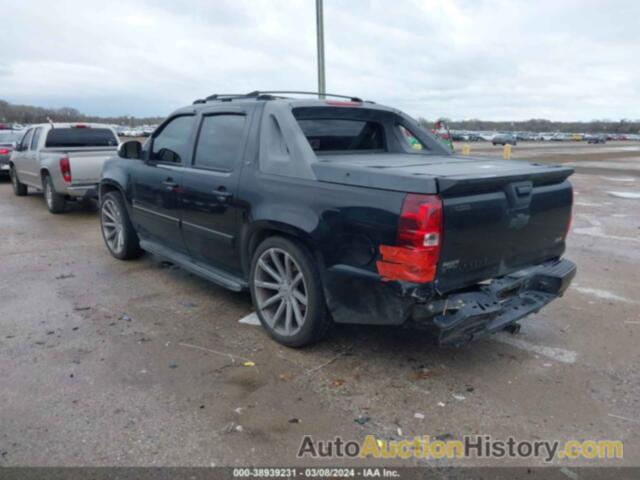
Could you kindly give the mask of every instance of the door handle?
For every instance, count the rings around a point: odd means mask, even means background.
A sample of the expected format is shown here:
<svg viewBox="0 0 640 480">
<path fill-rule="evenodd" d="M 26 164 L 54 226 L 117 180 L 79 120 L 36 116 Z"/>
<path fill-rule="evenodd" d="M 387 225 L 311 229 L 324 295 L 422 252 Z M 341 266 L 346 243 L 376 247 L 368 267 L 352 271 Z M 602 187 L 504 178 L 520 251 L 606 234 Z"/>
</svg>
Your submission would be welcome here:
<svg viewBox="0 0 640 480">
<path fill-rule="evenodd" d="M 233 193 L 227 190 L 223 187 L 219 187 L 219 188 L 213 191 L 213 192 L 216 196 L 218 200 L 218 201 L 223 202 L 227 199 L 233 196 Z"/>
<path fill-rule="evenodd" d="M 171 191 L 180 186 L 179 185 L 179 184 L 173 181 L 173 180 L 169 178 L 162 182 L 162 183 L 165 187 L 166 190 Z"/>
</svg>

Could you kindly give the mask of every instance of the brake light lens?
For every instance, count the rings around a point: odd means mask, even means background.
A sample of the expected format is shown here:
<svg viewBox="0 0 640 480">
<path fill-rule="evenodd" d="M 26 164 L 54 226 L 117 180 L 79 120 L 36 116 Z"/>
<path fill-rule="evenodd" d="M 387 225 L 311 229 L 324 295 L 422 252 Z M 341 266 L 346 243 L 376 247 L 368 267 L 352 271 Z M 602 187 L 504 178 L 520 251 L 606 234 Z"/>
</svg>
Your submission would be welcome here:
<svg viewBox="0 0 640 480">
<path fill-rule="evenodd" d="M 341 106 L 345 107 L 356 106 L 361 106 L 362 104 L 361 102 L 353 101 L 341 101 L 330 100 L 326 101 L 326 104 L 332 106 Z"/>
<path fill-rule="evenodd" d="M 384 280 L 401 280 L 421 283 L 433 281 L 435 277 L 440 254 L 442 237 L 443 224 L 442 203 L 440 198 L 436 195 L 427 195 L 409 194 L 405 197 L 399 221 L 396 246 L 380 246 L 382 260 L 377 262 L 378 271 Z"/>
<path fill-rule="evenodd" d="M 76 124 L 75 126 L 74 124 L 72 128 L 89 128 L 89 126 L 84 124 Z"/>
<path fill-rule="evenodd" d="M 10 154 L 11 150 L 9 149 L 4 148 L 0 148 L 0 155 L 6 155 Z"/>
<path fill-rule="evenodd" d="M 397 242 L 398 246 L 408 246 L 418 248 L 430 247 L 439 249 L 440 240 L 440 236 L 442 228 L 442 206 L 440 198 L 434 195 L 426 195 L 408 194 L 404 201 L 401 215 L 399 220 Z"/>
<path fill-rule="evenodd" d="M 70 162 L 68 156 L 65 156 L 60 158 L 59 163 L 60 169 L 63 179 L 66 183 L 70 183 L 72 180 L 72 178 L 70 166 Z"/>
</svg>

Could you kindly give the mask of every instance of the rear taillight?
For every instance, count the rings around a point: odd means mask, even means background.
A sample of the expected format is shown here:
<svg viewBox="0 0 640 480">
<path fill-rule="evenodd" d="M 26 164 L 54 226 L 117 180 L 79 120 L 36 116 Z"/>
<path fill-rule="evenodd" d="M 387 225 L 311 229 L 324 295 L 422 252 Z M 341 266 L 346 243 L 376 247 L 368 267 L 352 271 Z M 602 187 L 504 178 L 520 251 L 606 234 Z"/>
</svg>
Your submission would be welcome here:
<svg viewBox="0 0 640 480">
<path fill-rule="evenodd" d="M 4 148 L 0 148 L 0 155 L 6 155 L 10 154 L 11 150 L 9 149 Z"/>
<path fill-rule="evenodd" d="M 60 158 L 59 163 L 60 169 L 63 179 L 66 183 L 71 183 L 72 179 L 70 164 L 68 156 L 65 156 Z"/>
<path fill-rule="evenodd" d="M 437 248 L 439 253 L 440 238 L 442 227 L 442 206 L 440 198 L 434 195 L 426 195 L 408 194 L 405 198 L 398 226 L 397 245 L 414 247 L 420 249 L 430 249 Z"/>
<path fill-rule="evenodd" d="M 434 280 L 440 254 L 443 224 L 442 203 L 439 197 L 435 195 L 427 195 L 409 194 L 405 197 L 399 221 L 396 246 L 381 246 L 380 249 L 383 259 L 377 262 L 378 271 L 384 280 L 401 280 L 415 282 L 428 282 Z"/>
</svg>

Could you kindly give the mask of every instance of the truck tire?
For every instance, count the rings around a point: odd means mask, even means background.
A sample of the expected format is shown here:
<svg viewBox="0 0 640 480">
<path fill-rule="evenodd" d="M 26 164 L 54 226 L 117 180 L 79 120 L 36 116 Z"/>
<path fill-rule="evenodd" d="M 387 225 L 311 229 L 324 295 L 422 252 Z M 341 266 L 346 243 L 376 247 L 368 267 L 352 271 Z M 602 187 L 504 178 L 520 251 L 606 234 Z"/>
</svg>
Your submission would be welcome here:
<svg viewBox="0 0 640 480">
<path fill-rule="evenodd" d="M 27 195 L 28 191 L 27 185 L 23 184 L 19 181 L 15 167 L 11 164 L 10 171 L 10 175 L 13 191 L 16 196 L 23 196 Z"/>
<path fill-rule="evenodd" d="M 130 220 L 128 212 L 120 192 L 112 191 L 105 194 L 102 198 L 100 206 L 100 219 L 102 236 L 108 249 L 112 256 L 121 260 L 125 260 L 138 258 L 143 252 L 139 244 L 139 238 Z"/>
<path fill-rule="evenodd" d="M 48 174 L 44 174 L 42 182 L 43 182 L 43 191 L 46 205 L 51 213 L 55 214 L 64 213 L 66 205 L 66 201 L 65 196 L 57 193 L 53 185 L 51 178 Z"/>
<path fill-rule="evenodd" d="M 320 275 L 315 259 L 309 250 L 301 243 L 279 236 L 272 236 L 263 241 L 255 251 L 252 258 L 250 274 L 250 289 L 253 303 L 260 321 L 271 337 L 281 344 L 290 347 L 302 347 L 318 341 L 325 335 L 332 322 L 327 309 Z"/>
</svg>

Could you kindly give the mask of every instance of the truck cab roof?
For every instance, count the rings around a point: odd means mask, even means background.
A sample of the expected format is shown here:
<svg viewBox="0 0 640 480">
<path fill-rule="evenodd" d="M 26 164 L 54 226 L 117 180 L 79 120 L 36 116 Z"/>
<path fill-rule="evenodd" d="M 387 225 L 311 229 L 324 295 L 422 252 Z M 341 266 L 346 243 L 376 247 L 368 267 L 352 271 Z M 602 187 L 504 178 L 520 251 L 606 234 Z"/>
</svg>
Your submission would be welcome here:
<svg viewBox="0 0 640 480">
<path fill-rule="evenodd" d="M 324 94 L 324 98 L 321 98 L 321 94 L 317 92 L 289 91 L 256 91 L 245 94 L 214 94 L 202 99 L 198 99 L 194 101 L 191 107 L 184 107 L 175 112 L 200 110 L 212 106 L 226 103 L 241 104 L 254 104 L 258 103 L 262 104 L 268 102 L 285 103 L 293 107 L 321 107 L 325 106 L 348 107 L 361 107 L 378 110 L 399 112 L 399 110 L 389 107 L 381 105 L 369 100 L 363 100 L 357 96 L 353 96 L 333 94 Z M 299 95 L 308 96 L 302 99 Z"/>
<path fill-rule="evenodd" d="M 107 128 L 111 129 L 112 127 L 107 124 L 88 122 L 54 122 L 48 123 L 35 124 L 28 127 L 29 128 L 45 127 L 52 128 Z"/>
</svg>

